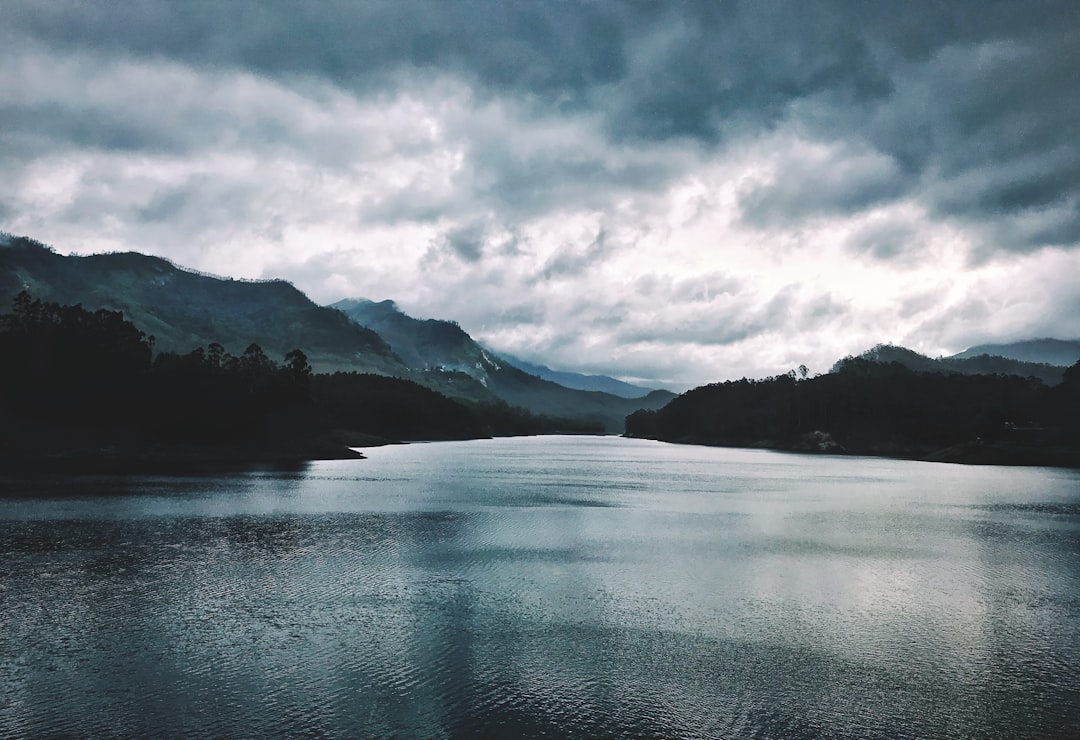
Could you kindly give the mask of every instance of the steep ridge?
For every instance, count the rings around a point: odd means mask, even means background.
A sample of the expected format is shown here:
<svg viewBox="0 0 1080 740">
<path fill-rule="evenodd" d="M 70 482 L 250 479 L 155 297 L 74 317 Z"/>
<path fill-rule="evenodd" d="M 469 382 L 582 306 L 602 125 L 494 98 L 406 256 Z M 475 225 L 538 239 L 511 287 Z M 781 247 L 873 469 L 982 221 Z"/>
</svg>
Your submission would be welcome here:
<svg viewBox="0 0 1080 740">
<path fill-rule="evenodd" d="M 461 398 L 487 391 L 505 402 L 537 414 L 569 418 L 582 418 L 601 424 L 606 432 L 623 432 L 625 416 L 639 409 L 656 409 L 676 396 L 665 390 L 653 391 L 640 398 L 626 398 L 603 392 L 572 389 L 521 370 L 500 356 L 485 349 L 452 321 L 413 318 L 400 311 L 392 301 L 374 302 L 362 299 L 349 299 L 331 305 L 359 323 L 378 332 L 398 355 L 423 377 L 422 381 L 449 395 Z"/>
<path fill-rule="evenodd" d="M 854 358 L 849 357 L 840 360 L 833 366 L 833 373 L 853 358 L 882 364 L 897 363 L 914 372 L 931 373 L 952 373 L 966 375 L 1016 375 L 1024 378 L 1035 377 L 1049 385 L 1055 385 L 1061 382 L 1065 367 L 1042 363 L 1028 362 L 1006 357 L 982 354 L 969 357 L 958 357 L 931 358 L 901 346 L 879 344 Z"/>
<path fill-rule="evenodd" d="M 393 301 L 387 300 L 378 303 L 363 299 L 345 299 L 328 307 L 340 311 L 358 324 L 374 331 L 387 342 L 393 351 L 412 369 L 418 371 L 437 371 L 463 373 L 485 384 L 489 372 L 497 372 L 501 365 L 453 321 L 416 319 L 400 311 Z"/>
<path fill-rule="evenodd" d="M 221 278 L 183 269 L 162 258 L 135 253 L 119 253 L 84 256 L 64 256 L 29 238 L 9 237 L 0 242 L 0 300 L 6 308 L 20 291 L 26 290 L 35 298 L 69 304 L 81 304 L 89 310 L 106 309 L 120 312 L 148 335 L 153 335 L 157 349 L 184 352 L 216 342 L 238 355 L 251 342 L 259 344 L 268 356 L 279 358 L 294 348 L 303 348 L 316 372 L 343 370 L 391 375 L 408 375 L 406 366 L 375 332 L 359 326 L 337 311 L 319 306 L 286 281 L 245 281 Z"/>
<path fill-rule="evenodd" d="M 1065 367 L 1071 366 L 1080 359 L 1080 339 L 1064 340 L 1049 338 L 1041 338 L 1002 344 L 989 344 L 973 346 L 949 358 L 964 359 L 975 358 L 985 355 L 1002 357 L 1024 362 L 1039 363 Z"/>
</svg>

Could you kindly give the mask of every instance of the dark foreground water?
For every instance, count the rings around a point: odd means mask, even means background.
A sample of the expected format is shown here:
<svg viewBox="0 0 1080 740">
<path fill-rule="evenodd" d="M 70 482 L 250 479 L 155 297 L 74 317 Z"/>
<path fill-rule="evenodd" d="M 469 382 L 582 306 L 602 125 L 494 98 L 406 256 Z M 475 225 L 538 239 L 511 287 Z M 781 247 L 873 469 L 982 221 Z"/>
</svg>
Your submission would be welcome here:
<svg viewBox="0 0 1080 740">
<path fill-rule="evenodd" d="M 675 446 L 623 439 L 557 437 L 416 445 L 369 450 L 369 460 L 313 463 L 302 468 L 194 475 L 0 478 L 0 736 L 652 737 L 1080 737 L 1080 474 L 1061 470 L 984 468 Z"/>
</svg>

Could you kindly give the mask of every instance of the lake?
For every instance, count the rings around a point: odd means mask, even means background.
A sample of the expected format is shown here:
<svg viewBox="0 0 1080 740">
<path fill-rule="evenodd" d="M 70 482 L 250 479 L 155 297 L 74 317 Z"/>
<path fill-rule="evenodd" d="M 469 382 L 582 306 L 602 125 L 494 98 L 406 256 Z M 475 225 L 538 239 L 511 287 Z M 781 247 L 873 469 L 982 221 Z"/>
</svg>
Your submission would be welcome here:
<svg viewBox="0 0 1080 740">
<path fill-rule="evenodd" d="M 978 467 L 683 446 L 611 437 L 539 437 L 391 446 L 366 450 L 369 459 L 172 475 L 0 475 L 0 736 L 459 737 L 761 738 L 1080 737 L 1080 472 L 1046 468 Z"/>
</svg>

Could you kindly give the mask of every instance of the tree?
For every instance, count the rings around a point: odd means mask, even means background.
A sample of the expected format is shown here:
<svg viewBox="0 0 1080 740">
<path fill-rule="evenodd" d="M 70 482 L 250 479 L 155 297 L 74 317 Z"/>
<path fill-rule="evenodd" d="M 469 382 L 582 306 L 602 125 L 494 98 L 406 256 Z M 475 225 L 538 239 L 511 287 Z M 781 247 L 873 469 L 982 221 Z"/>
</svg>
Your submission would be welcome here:
<svg viewBox="0 0 1080 740">
<path fill-rule="evenodd" d="M 304 352 L 299 349 L 294 349 L 285 355 L 285 365 L 287 370 L 297 378 L 302 378 L 309 377 L 312 373 L 312 369 Z"/>
<path fill-rule="evenodd" d="M 214 342 L 207 346 L 206 359 L 209 364 L 216 368 L 220 367 L 225 354 L 225 349 L 220 343 Z"/>
</svg>

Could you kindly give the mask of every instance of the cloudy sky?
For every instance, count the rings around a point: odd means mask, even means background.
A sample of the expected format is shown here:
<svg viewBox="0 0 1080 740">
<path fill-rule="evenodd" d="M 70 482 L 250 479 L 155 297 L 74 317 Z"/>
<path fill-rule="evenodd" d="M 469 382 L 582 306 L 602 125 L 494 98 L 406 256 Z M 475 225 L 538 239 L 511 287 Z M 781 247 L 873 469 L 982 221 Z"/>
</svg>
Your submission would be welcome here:
<svg viewBox="0 0 1080 740">
<path fill-rule="evenodd" d="M 413 316 L 451 318 L 492 347 L 555 367 L 681 387 L 734 377 L 775 375 L 805 362 L 813 373 L 879 342 L 899 343 L 932 355 L 953 353 L 975 343 L 1041 336 L 1080 337 L 1080 3 L 1009 0 L 705 2 L 367 0 L 313 2 L 0 0 L 0 230 L 44 240 L 63 254 L 137 249 L 222 276 L 287 278 L 321 304 L 348 297 L 391 298 Z"/>
</svg>

